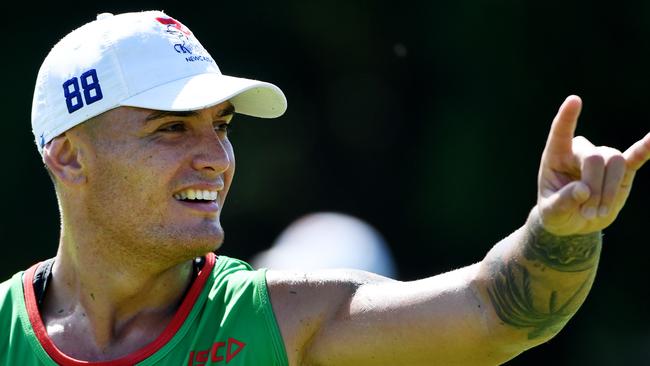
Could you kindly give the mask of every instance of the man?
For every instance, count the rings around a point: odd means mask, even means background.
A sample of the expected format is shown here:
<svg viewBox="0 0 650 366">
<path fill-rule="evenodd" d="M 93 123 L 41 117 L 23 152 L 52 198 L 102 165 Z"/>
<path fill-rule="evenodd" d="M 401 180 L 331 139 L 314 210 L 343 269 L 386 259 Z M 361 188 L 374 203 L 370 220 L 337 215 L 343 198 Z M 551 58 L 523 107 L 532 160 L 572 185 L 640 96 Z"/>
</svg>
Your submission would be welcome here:
<svg viewBox="0 0 650 366">
<path fill-rule="evenodd" d="M 226 132 L 234 112 L 269 118 L 282 115 L 287 105 L 281 90 L 268 83 L 222 76 L 213 59 L 184 25 L 160 11 L 114 15 L 106 14 L 68 35 L 54 47 L 39 70 L 31 121 L 37 145 L 55 185 L 61 213 L 61 235 L 56 258 L 37 264 L 0 285 L 0 365 L 155 365 L 497 365 L 554 336 L 577 310 L 592 286 L 601 247 L 601 231 L 612 223 L 628 198 L 635 172 L 650 158 L 650 133 L 623 153 L 609 147 L 596 147 L 583 137 L 573 137 L 582 102 L 574 95 L 566 99 L 553 122 L 540 164 L 537 203 L 522 227 L 496 245 L 480 263 L 423 280 L 404 283 L 362 271 L 336 271 L 305 273 L 253 270 L 241 261 L 212 254 L 224 240 L 219 218 L 234 172 L 235 160 Z"/>
</svg>

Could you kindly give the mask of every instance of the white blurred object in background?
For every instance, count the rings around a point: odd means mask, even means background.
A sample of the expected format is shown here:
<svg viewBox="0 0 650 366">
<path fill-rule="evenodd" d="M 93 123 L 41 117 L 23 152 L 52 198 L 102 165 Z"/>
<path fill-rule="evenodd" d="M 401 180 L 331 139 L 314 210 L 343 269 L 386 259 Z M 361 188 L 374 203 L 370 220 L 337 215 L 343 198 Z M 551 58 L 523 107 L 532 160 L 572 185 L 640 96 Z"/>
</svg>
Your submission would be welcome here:
<svg viewBox="0 0 650 366">
<path fill-rule="evenodd" d="M 256 255 L 250 260 L 251 265 L 256 268 L 266 267 L 270 269 L 303 270 L 309 271 L 318 269 L 347 268 L 364 270 L 392 278 L 396 277 L 396 266 L 389 248 L 385 240 L 377 230 L 366 222 L 358 218 L 346 214 L 330 212 L 320 212 L 303 216 L 288 226 L 278 237 L 271 248 Z"/>
</svg>

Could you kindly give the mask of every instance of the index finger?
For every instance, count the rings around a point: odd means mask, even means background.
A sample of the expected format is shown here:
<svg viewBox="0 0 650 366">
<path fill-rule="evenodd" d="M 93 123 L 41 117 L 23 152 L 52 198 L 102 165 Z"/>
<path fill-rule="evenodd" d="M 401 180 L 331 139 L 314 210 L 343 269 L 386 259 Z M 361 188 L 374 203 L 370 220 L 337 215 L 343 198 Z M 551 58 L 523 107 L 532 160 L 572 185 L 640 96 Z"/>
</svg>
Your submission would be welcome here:
<svg viewBox="0 0 650 366">
<path fill-rule="evenodd" d="M 635 143 L 626 150 L 623 154 L 626 160 L 627 167 L 633 171 L 640 169 L 644 164 L 644 163 L 650 159 L 650 132 L 645 137 Z"/>
<path fill-rule="evenodd" d="M 561 105 L 553 121 L 546 144 L 545 151 L 553 155 L 571 154 L 572 150 L 572 142 L 577 124 L 577 120 L 581 110 L 582 104 L 581 98 L 575 95 L 570 95 Z"/>
</svg>

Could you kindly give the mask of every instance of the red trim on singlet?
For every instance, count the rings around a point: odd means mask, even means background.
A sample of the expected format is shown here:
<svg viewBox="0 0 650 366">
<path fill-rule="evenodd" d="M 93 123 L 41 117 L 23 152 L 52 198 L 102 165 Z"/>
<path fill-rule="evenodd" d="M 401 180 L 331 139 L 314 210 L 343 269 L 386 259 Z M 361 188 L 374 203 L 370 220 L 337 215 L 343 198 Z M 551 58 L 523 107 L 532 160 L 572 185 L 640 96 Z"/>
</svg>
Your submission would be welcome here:
<svg viewBox="0 0 650 366">
<path fill-rule="evenodd" d="M 129 366 L 142 361 L 156 352 L 169 342 L 182 325 L 193 307 L 207 280 L 217 259 L 213 253 L 209 253 L 206 257 L 206 262 L 192 285 L 174 316 L 162 333 L 152 342 L 140 349 L 128 355 L 114 360 L 97 362 L 92 362 L 75 359 L 61 352 L 50 338 L 40 315 L 33 286 L 33 277 L 40 263 L 34 265 L 25 272 L 23 286 L 26 306 L 30 322 L 37 338 L 49 356 L 60 365 L 73 366 Z"/>
</svg>

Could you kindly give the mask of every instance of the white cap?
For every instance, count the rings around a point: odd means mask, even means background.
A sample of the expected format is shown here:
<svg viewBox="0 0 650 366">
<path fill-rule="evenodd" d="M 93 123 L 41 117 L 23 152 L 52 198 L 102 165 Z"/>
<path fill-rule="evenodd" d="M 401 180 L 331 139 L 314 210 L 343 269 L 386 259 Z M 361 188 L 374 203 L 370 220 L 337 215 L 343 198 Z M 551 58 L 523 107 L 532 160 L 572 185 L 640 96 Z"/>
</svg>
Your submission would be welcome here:
<svg viewBox="0 0 650 366">
<path fill-rule="evenodd" d="M 98 14 L 97 19 L 71 32 L 53 47 L 40 68 L 36 83 L 32 108 L 32 128 L 38 148 L 41 153 L 44 145 L 57 136 L 78 124 L 109 110 L 121 106 L 129 106 L 168 111 L 189 111 L 213 106 L 229 99 L 237 113 L 266 118 L 274 118 L 283 114 L 287 106 L 286 98 L 277 86 L 261 81 L 223 75 L 214 60 L 187 27 L 159 10 L 113 15 L 109 13 Z"/>
</svg>

